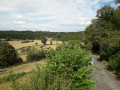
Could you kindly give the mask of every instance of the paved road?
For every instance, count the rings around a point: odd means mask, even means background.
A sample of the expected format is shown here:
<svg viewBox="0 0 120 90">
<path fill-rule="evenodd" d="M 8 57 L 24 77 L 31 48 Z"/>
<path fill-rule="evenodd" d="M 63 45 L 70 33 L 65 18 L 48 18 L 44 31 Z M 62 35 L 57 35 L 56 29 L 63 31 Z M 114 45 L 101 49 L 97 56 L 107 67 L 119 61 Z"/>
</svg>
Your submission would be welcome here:
<svg viewBox="0 0 120 90">
<path fill-rule="evenodd" d="M 92 73 L 93 77 L 93 80 L 96 81 L 95 86 L 97 87 L 92 89 L 93 90 L 120 90 L 120 80 L 117 79 L 114 74 L 113 74 L 104 68 L 104 67 L 101 62 L 99 62 L 98 58 L 99 60 L 99 56 L 95 55 L 95 59 L 94 64 L 95 65 L 94 70 L 96 70 Z M 96 68 L 97 67 L 99 68 Z"/>
</svg>

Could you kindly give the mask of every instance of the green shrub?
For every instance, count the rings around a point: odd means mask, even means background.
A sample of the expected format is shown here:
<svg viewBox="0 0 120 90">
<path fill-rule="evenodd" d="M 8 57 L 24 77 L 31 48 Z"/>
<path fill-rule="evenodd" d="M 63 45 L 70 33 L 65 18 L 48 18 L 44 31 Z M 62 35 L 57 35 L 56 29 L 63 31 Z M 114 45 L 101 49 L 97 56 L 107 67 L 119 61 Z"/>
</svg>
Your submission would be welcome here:
<svg viewBox="0 0 120 90">
<path fill-rule="evenodd" d="M 117 75 L 120 79 L 120 50 L 119 52 L 113 55 L 109 58 L 108 69 L 113 70 L 117 71 L 114 73 L 117 74 Z"/>
<path fill-rule="evenodd" d="M 39 65 L 36 65 L 36 70 L 34 72 L 33 76 L 31 78 L 30 82 L 20 87 L 20 90 L 70 90 L 71 86 L 72 88 L 71 81 L 70 79 L 66 79 L 65 74 L 61 77 L 58 76 L 60 75 L 53 75 L 51 72 L 51 70 L 47 70 L 50 68 L 45 69 L 47 68 L 42 68 L 42 72 Z M 15 90 L 17 88 L 16 86 Z"/>
<path fill-rule="evenodd" d="M 68 76 L 71 81 L 72 85 L 75 88 L 72 90 L 89 90 L 93 85 L 94 84 L 92 80 L 90 80 L 91 76 L 90 75 L 92 71 L 93 70 L 89 67 L 88 66 L 90 63 L 91 59 L 86 57 L 85 52 L 79 48 L 70 49 L 65 47 L 62 48 L 54 54 L 56 55 L 51 58 L 48 59 L 50 59 L 48 64 L 47 67 L 48 68 L 52 70 L 52 74 L 55 75 L 59 75 L 61 77 L 64 73 L 66 74 L 66 78 L 68 78 Z"/>
<path fill-rule="evenodd" d="M 120 68 L 120 50 L 119 52 L 113 55 L 109 58 L 109 65 L 110 69 L 119 70 Z"/>
<path fill-rule="evenodd" d="M 0 66 L 2 67 L 6 67 L 11 66 L 18 63 L 22 63 L 22 59 L 18 57 L 14 47 L 12 47 L 9 43 L 4 41 L 0 41 Z"/>
<path fill-rule="evenodd" d="M 45 55 L 45 51 L 43 49 L 39 50 L 38 50 L 34 48 L 33 48 L 28 52 L 27 56 L 27 60 L 28 62 L 37 61 L 42 60 L 40 59 L 47 57 Z"/>
</svg>

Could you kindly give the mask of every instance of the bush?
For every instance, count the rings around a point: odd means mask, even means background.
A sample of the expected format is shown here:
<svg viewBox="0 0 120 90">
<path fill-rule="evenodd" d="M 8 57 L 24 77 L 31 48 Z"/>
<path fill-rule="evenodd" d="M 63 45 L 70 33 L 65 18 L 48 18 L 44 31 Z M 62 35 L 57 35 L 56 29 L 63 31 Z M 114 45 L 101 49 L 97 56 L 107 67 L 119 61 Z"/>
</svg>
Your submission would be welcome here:
<svg viewBox="0 0 120 90">
<path fill-rule="evenodd" d="M 22 63 L 22 59 L 18 57 L 14 47 L 12 47 L 9 43 L 4 41 L 0 41 L 0 66 L 2 67 L 6 67 L 11 66 L 18 63 Z"/>
<path fill-rule="evenodd" d="M 62 48 L 54 54 L 56 55 L 51 58 L 49 58 L 49 62 L 47 66 L 47 68 L 49 68 L 52 72 L 53 75 L 59 75 L 59 77 L 62 77 L 63 74 L 66 74 L 66 78 L 71 80 L 72 87 L 74 87 L 74 89 L 72 90 L 89 90 L 93 85 L 94 84 L 92 80 L 90 80 L 91 76 L 90 75 L 92 71 L 93 70 L 89 67 L 88 66 L 90 63 L 91 59 L 89 58 L 87 58 L 86 54 L 85 56 L 85 51 L 84 51 L 79 48 L 70 49 L 66 47 L 64 47 Z"/>
<path fill-rule="evenodd" d="M 119 78 L 120 76 L 120 50 L 119 52 L 113 55 L 109 58 L 108 68 L 112 70 L 115 70 L 116 71 L 116 75 L 117 73 Z"/>
<path fill-rule="evenodd" d="M 20 43 L 29 43 L 31 41 L 25 40 L 27 41 L 23 41 Z"/>
<path fill-rule="evenodd" d="M 42 60 L 40 59 L 47 57 L 45 55 L 45 51 L 43 49 L 39 50 L 38 50 L 34 48 L 33 48 L 28 52 L 27 56 L 27 60 L 28 62 L 37 61 Z"/>
</svg>

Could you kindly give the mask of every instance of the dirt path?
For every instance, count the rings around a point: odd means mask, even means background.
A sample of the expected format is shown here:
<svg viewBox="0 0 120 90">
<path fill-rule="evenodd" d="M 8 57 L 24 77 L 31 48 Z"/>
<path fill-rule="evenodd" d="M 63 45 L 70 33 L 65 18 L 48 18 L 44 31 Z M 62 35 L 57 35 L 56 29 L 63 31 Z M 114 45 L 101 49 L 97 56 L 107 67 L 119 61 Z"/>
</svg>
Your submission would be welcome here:
<svg viewBox="0 0 120 90">
<path fill-rule="evenodd" d="M 115 75 L 110 72 L 104 68 L 104 67 L 101 62 L 99 62 L 98 58 L 99 60 L 99 56 L 95 55 L 95 59 L 94 64 L 95 65 L 94 70 L 96 70 L 92 73 L 93 77 L 93 80 L 96 81 L 95 84 L 96 88 L 91 89 L 93 90 L 120 90 L 120 82 L 115 76 Z"/>
</svg>

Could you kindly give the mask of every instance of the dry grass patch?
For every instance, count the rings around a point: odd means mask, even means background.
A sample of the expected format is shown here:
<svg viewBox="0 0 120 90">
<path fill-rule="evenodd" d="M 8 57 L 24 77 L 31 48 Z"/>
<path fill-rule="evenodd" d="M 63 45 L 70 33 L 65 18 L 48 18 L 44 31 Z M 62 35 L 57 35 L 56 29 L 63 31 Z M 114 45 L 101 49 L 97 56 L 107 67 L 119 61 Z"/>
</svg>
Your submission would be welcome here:
<svg viewBox="0 0 120 90">
<path fill-rule="evenodd" d="M 45 64 L 47 63 L 43 60 L 35 62 L 33 62 L 29 63 L 16 66 L 13 66 L 9 68 L 5 68 L 6 71 L 7 70 L 9 71 L 1 72 L 0 73 L 0 78 L 2 78 L 9 75 L 11 71 L 13 73 L 14 73 L 18 72 L 17 73 L 25 72 L 29 72 L 36 68 L 36 64 L 46 65 Z M 4 70 L 4 69 L 3 69 L 3 70 Z"/>
<path fill-rule="evenodd" d="M 11 82 L 2 82 L 4 83 L 0 83 L 0 90 L 13 90 L 11 86 Z"/>
<path fill-rule="evenodd" d="M 17 41 L 8 41 L 10 45 L 11 44 L 15 49 L 18 49 L 22 47 L 33 46 L 37 45 L 34 43 L 38 43 L 38 47 L 39 45 L 43 45 L 41 41 L 42 40 L 34 40 L 33 42 L 25 43 L 20 43 L 24 40 L 21 40 Z M 54 47 L 58 42 L 58 44 L 62 44 L 62 41 L 53 41 L 53 43 Z M 50 45 L 50 41 L 46 41 L 48 42 L 46 44 L 52 46 L 52 45 Z"/>
</svg>

